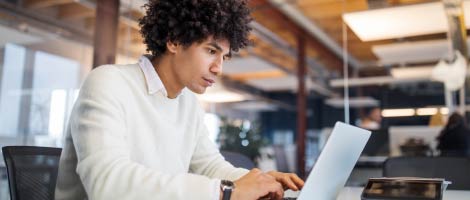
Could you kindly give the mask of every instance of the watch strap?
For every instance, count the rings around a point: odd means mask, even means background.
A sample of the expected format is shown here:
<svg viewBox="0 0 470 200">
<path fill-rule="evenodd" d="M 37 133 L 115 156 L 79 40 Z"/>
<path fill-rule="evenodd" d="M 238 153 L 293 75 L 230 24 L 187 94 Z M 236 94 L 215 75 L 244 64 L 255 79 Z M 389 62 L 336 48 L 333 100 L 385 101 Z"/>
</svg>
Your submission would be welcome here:
<svg viewBox="0 0 470 200">
<path fill-rule="evenodd" d="M 228 188 L 225 189 L 221 192 L 223 192 L 223 196 L 222 200 L 230 200 L 232 191 L 232 189 Z"/>
<path fill-rule="evenodd" d="M 221 180 L 221 184 L 220 185 L 222 193 L 222 200 L 229 200 L 231 199 L 231 195 L 235 186 L 234 187 L 234 183 L 231 181 L 225 180 Z"/>
</svg>

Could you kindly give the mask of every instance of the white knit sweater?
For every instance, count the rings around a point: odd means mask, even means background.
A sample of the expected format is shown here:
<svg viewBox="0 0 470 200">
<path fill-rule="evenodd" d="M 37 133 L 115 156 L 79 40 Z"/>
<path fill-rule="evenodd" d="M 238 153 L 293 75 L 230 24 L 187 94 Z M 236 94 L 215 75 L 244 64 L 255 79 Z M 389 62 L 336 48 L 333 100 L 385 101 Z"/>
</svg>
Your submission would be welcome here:
<svg viewBox="0 0 470 200">
<path fill-rule="evenodd" d="M 203 199 L 214 200 L 219 198 L 219 187 L 220 179 L 235 180 L 246 174 L 248 170 L 235 168 L 223 159 L 217 148 L 209 139 L 207 130 L 203 123 L 203 113 L 193 93 L 185 89 L 176 99 L 169 99 L 163 93 L 153 92 L 149 89 L 154 81 L 148 79 L 149 72 L 144 73 L 137 63 L 132 65 L 105 65 L 92 70 L 83 85 L 71 115 L 65 138 L 65 145 L 61 157 L 56 190 L 56 199 L 79 199 L 110 200 L 127 199 L 131 200 L 162 199 Z"/>
</svg>

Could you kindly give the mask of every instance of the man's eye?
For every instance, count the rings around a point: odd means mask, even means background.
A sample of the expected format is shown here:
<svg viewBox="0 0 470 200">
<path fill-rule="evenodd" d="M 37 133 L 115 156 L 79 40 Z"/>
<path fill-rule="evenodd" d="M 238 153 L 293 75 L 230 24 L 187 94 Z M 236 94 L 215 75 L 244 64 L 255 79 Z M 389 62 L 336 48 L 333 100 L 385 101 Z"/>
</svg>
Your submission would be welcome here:
<svg viewBox="0 0 470 200">
<path fill-rule="evenodd" d="M 216 51 L 212 49 L 210 49 L 207 51 L 211 54 L 216 54 Z"/>
<path fill-rule="evenodd" d="M 231 59 L 231 56 L 223 56 L 223 60 L 226 61 Z"/>
</svg>

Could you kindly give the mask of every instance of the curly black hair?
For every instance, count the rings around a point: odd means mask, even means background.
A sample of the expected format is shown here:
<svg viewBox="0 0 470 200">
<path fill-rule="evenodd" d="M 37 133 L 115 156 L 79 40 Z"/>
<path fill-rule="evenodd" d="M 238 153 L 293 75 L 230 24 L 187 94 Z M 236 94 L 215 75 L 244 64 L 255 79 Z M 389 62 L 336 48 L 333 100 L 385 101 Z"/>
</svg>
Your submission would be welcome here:
<svg viewBox="0 0 470 200">
<path fill-rule="evenodd" d="M 195 42 L 201 42 L 211 36 L 217 39 L 227 39 L 230 44 L 230 50 L 235 52 L 249 44 L 248 36 L 251 29 L 247 24 L 252 20 L 249 9 L 245 0 L 151 0 L 143 6 L 146 8 L 146 15 L 140 19 L 139 25 L 141 29 L 140 31 L 148 50 L 153 56 L 158 57 L 164 54 L 167 49 L 165 44 L 169 41 L 188 47 Z"/>
</svg>

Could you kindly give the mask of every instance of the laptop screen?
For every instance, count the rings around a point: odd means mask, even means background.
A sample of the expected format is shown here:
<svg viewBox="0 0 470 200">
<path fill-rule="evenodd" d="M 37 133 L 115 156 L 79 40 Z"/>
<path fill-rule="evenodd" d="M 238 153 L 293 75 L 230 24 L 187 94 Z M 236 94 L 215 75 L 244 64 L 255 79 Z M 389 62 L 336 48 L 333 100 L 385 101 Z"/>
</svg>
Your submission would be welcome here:
<svg viewBox="0 0 470 200">
<path fill-rule="evenodd" d="M 355 165 L 371 134 L 370 131 L 346 124 L 341 122 L 337 122 L 329 138 L 318 159 L 310 173 L 302 190 L 298 198 L 300 200 L 323 199 L 336 199 L 338 194 L 345 184 Z"/>
</svg>

